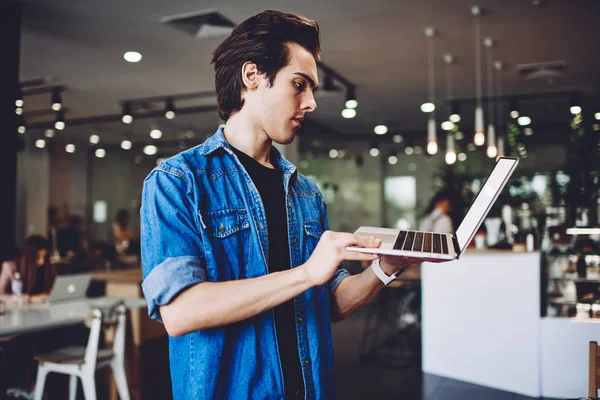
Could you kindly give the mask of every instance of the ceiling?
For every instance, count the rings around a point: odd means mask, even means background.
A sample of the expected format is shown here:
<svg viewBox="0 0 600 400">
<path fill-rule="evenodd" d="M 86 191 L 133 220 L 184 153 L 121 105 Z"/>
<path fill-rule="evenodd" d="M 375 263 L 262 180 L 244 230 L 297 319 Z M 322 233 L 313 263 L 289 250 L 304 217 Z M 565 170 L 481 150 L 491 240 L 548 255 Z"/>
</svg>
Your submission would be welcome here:
<svg viewBox="0 0 600 400">
<path fill-rule="evenodd" d="M 203 1 L 181 0 L 103 0 L 23 0 L 23 23 L 21 55 L 21 81 L 47 77 L 52 84 L 64 84 L 63 103 L 68 109 L 67 119 L 120 113 L 119 100 L 214 90 L 214 72 L 210 63 L 211 53 L 224 37 L 199 40 L 158 21 L 163 17 L 214 8 L 236 24 L 266 8 L 300 13 L 319 22 L 322 38 L 322 61 L 356 85 L 359 103 L 358 117 L 346 121 L 339 115 L 345 101 L 343 92 L 318 94 L 319 108 L 310 119 L 338 133 L 352 135 L 371 135 L 376 124 L 387 123 L 391 133 L 424 132 L 427 117 L 418 108 L 427 98 L 427 42 L 423 32 L 426 26 L 435 27 L 439 34 L 435 39 L 436 59 L 436 98 L 446 98 L 446 76 L 442 56 L 450 52 L 457 60 L 453 68 L 454 98 L 471 98 L 475 94 L 474 39 L 473 18 L 470 14 L 471 1 L 455 0 L 335 0 L 275 1 L 207 0 Z M 491 36 L 497 43 L 493 50 L 493 59 L 504 62 L 503 92 L 513 94 L 576 89 L 595 94 L 600 92 L 600 6 L 596 0 L 547 0 L 543 6 L 534 6 L 531 0 L 480 0 L 484 12 L 482 18 L 482 37 Z M 194 141 L 214 131 L 219 121 L 217 113 L 213 111 L 182 116 L 170 121 L 160 118 L 134 121 L 130 126 L 119 122 L 70 127 L 56 136 L 85 141 L 92 131 L 100 132 L 103 141 L 117 143 L 125 136 L 147 141 L 151 124 L 158 124 L 165 133 L 165 139 L 179 140 L 191 129 L 195 132 Z M 546 80 L 525 80 L 517 74 L 516 64 L 563 60 L 567 63 L 566 76 L 550 83 Z M 549 121 L 566 121 L 568 110 L 563 115 L 543 103 L 530 113 Z M 26 98 L 26 112 L 49 108 L 49 95 Z M 134 49 L 144 54 L 141 62 L 134 65 L 123 61 L 123 53 Z M 53 119 L 28 117 L 28 123 Z M 207 98 L 202 104 L 215 105 L 215 98 Z M 438 121 L 443 119 L 443 107 L 438 107 Z"/>
</svg>

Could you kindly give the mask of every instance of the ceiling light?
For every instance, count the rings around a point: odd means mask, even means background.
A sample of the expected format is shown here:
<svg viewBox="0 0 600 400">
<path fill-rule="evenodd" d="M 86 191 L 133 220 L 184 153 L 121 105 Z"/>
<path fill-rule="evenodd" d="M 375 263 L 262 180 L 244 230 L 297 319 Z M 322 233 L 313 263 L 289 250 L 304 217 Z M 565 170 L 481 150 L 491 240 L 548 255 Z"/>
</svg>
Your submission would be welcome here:
<svg viewBox="0 0 600 400">
<path fill-rule="evenodd" d="M 482 146 L 485 142 L 485 138 L 483 124 L 483 111 L 482 106 L 478 105 L 475 110 L 475 130 L 474 143 L 478 146 Z"/>
<path fill-rule="evenodd" d="M 377 157 L 380 153 L 379 149 L 377 148 L 371 148 L 369 152 L 372 157 Z"/>
<path fill-rule="evenodd" d="M 358 102 L 356 99 L 355 89 L 352 85 L 351 87 L 348 87 L 346 98 L 345 107 L 348 109 L 353 109 L 357 108 L 358 104 Z"/>
<path fill-rule="evenodd" d="M 398 157 L 395 155 L 390 155 L 388 158 L 388 162 L 390 165 L 394 165 L 397 164 L 398 160 Z"/>
<path fill-rule="evenodd" d="M 575 105 L 576 106 L 571 106 L 570 109 L 571 114 L 576 115 L 581 113 L 582 111 L 582 110 L 581 106 Z"/>
<path fill-rule="evenodd" d="M 158 150 L 156 146 L 152 145 L 146 145 L 143 150 L 144 154 L 149 155 L 154 155 L 156 154 Z"/>
<path fill-rule="evenodd" d="M 479 146 L 483 145 L 485 140 L 484 131 L 483 111 L 482 106 L 482 73 L 481 50 L 481 43 L 480 35 L 481 31 L 480 24 L 481 8 L 478 6 L 471 6 L 471 13 L 474 18 L 474 41 L 475 47 L 476 93 L 477 101 L 475 111 L 475 130 L 474 143 Z"/>
<path fill-rule="evenodd" d="M 383 135 L 387 133 L 388 131 L 388 127 L 385 125 L 376 125 L 374 129 L 374 133 L 378 135 Z"/>
<path fill-rule="evenodd" d="M 338 150 L 334 149 L 331 149 L 329 152 L 329 157 L 333 159 L 337 157 L 338 155 Z"/>
<path fill-rule="evenodd" d="M 26 131 L 26 127 L 24 125 L 20 125 L 17 130 L 19 132 L 17 133 L 24 134 Z"/>
<path fill-rule="evenodd" d="M 529 136 L 533 135 L 533 129 L 530 127 L 526 127 L 524 130 L 524 132 L 525 136 Z"/>
<path fill-rule="evenodd" d="M 427 153 L 431 155 L 433 155 L 437 153 L 438 149 L 438 145 L 437 141 L 429 141 L 427 145 Z"/>
<path fill-rule="evenodd" d="M 15 114 L 18 115 L 22 115 L 23 113 L 23 108 L 19 108 L 19 107 L 15 109 Z"/>
<path fill-rule="evenodd" d="M 62 110 L 61 110 L 57 112 L 55 125 L 54 125 L 57 130 L 64 130 L 65 128 L 64 114 Z"/>
<path fill-rule="evenodd" d="M 161 138 L 163 134 L 161 130 L 156 128 L 155 128 L 150 131 L 150 136 L 152 139 L 156 139 L 156 140 Z"/>
<path fill-rule="evenodd" d="M 487 150 L 487 154 L 489 158 L 494 158 L 497 156 L 497 152 L 495 134 L 495 127 L 492 123 L 488 125 L 487 136 L 488 134 L 487 141 L 488 145 Z"/>
<path fill-rule="evenodd" d="M 465 137 L 464 136 L 463 132 L 459 131 L 458 130 L 455 134 L 455 139 L 457 140 L 461 140 Z"/>
<path fill-rule="evenodd" d="M 518 118 L 520 114 L 518 104 L 515 102 L 511 102 L 509 108 L 510 106 L 510 114 L 511 118 L 516 119 Z"/>
<path fill-rule="evenodd" d="M 174 119 L 175 117 L 175 113 L 174 102 L 172 98 L 168 98 L 165 103 L 165 117 L 168 119 Z"/>
<path fill-rule="evenodd" d="M 93 134 L 89 137 L 89 142 L 92 144 L 98 144 L 100 139 L 99 135 Z"/>
<path fill-rule="evenodd" d="M 51 138 L 54 137 L 55 132 L 54 131 L 53 129 L 46 129 L 44 133 L 45 137 Z"/>
<path fill-rule="evenodd" d="M 97 148 L 95 152 L 95 156 L 98 158 L 104 158 L 106 154 L 106 151 L 102 148 Z"/>
<path fill-rule="evenodd" d="M 596 112 L 598 113 L 595 113 L 595 118 L 596 120 L 600 120 L 600 112 Z"/>
<path fill-rule="evenodd" d="M 20 96 L 15 102 L 15 106 L 18 108 L 22 108 L 24 106 L 24 102 L 22 98 L 21 97 L 23 96 Z"/>
<path fill-rule="evenodd" d="M 441 128 L 446 131 L 450 131 L 450 130 L 454 129 L 454 123 L 450 121 L 445 121 L 441 123 Z"/>
<path fill-rule="evenodd" d="M 451 165 L 455 163 L 457 158 L 457 156 L 455 152 L 453 151 L 448 151 L 445 156 L 445 160 L 448 165 Z"/>
<path fill-rule="evenodd" d="M 511 118 L 515 119 L 519 117 L 519 112 L 514 110 L 510 112 L 510 114 Z"/>
<path fill-rule="evenodd" d="M 405 154 L 410 155 L 412 155 L 414 152 L 414 148 L 411 146 L 407 146 L 405 149 Z"/>
<path fill-rule="evenodd" d="M 502 136 L 498 138 L 497 143 L 497 156 L 500 157 L 504 157 L 505 155 L 505 151 L 504 140 Z"/>
<path fill-rule="evenodd" d="M 531 120 L 530 117 L 526 116 L 522 116 L 518 118 L 518 124 L 521 126 L 527 126 L 531 124 Z"/>
<path fill-rule="evenodd" d="M 56 88 L 54 88 L 52 92 L 51 99 L 51 106 L 52 110 L 57 111 L 61 110 L 62 108 L 62 102 L 60 89 Z"/>
<path fill-rule="evenodd" d="M 126 139 L 121 142 L 121 148 L 124 150 L 130 150 L 132 146 L 132 142 L 129 140 Z"/>
<path fill-rule="evenodd" d="M 401 143 L 403 141 L 403 137 L 400 135 L 398 134 L 393 136 L 393 142 L 397 144 Z"/>
<path fill-rule="evenodd" d="M 461 116 L 458 114 L 453 114 L 449 116 L 449 120 L 453 123 L 457 123 L 461 121 Z"/>
<path fill-rule="evenodd" d="M 38 139 L 37 141 L 36 139 L 35 145 L 36 147 L 41 149 L 45 148 L 46 144 L 45 140 L 43 139 Z"/>
<path fill-rule="evenodd" d="M 75 145 L 73 144 L 67 144 L 65 148 L 65 151 L 68 153 L 74 153 L 76 149 Z"/>
<path fill-rule="evenodd" d="M 130 102 L 125 102 L 123 105 L 122 122 L 128 124 L 132 123 L 133 119 L 132 112 L 132 106 Z"/>
<path fill-rule="evenodd" d="M 421 111 L 425 113 L 429 113 L 435 111 L 435 105 L 432 103 L 428 102 L 421 104 Z"/>
<path fill-rule="evenodd" d="M 462 162 L 466 160 L 467 158 L 467 157 L 466 153 L 461 153 L 463 152 L 459 153 L 457 157 L 458 157 L 458 160 Z"/>
<path fill-rule="evenodd" d="M 495 158 L 497 155 L 497 149 L 495 145 L 489 145 L 487 148 L 487 156 L 490 158 Z"/>
<path fill-rule="evenodd" d="M 357 114 L 357 112 L 355 109 L 349 108 L 345 108 L 347 109 L 342 110 L 341 114 L 343 118 L 348 119 L 354 118 Z"/>
<path fill-rule="evenodd" d="M 125 53 L 124 54 L 124 58 L 127 62 L 134 63 L 141 61 L 142 57 L 142 56 L 139 52 L 133 51 L 129 51 Z"/>
</svg>

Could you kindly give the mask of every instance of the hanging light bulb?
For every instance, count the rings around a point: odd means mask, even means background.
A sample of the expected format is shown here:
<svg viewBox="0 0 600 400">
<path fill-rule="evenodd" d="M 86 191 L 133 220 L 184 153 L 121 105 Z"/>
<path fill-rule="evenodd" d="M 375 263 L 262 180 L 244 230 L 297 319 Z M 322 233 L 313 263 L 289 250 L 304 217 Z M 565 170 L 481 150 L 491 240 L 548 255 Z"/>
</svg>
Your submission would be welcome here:
<svg viewBox="0 0 600 400">
<path fill-rule="evenodd" d="M 504 157 L 505 155 L 504 140 L 503 136 L 500 136 L 497 141 L 497 156 L 500 157 Z"/>
<path fill-rule="evenodd" d="M 65 129 L 65 125 L 64 116 L 63 110 L 61 110 L 56 113 L 56 114 L 55 129 L 59 130 L 63 130 Z"/>
<path fill-rule="evenodd" d="M 174 119 L 176 115 L 175 113 L 174 102 L 172 98 L 168 98 L 165 103 L 165 117 L 168 119 Z"/>
<path fill-rule="evenodd" d="M 445 160 L 448 165 L 451 165 L 455 163 L 457 158 L 454 145 L 454 139 L 453 134 L 449 132 L 447 135 L 447 149 L 445 157 Z"/>
<path fill-rule="evenodd" d="M 488 125 L 487 136 L 488 136 L 487 140 L 488 144 L 487 149 L 487 156 L 490 158 L 495 158 L 497 154 L 497 150 L 495 140 L 495 127 L 492 123 Z"/>
<path fill-rule="evenodd" d="M 436 128 L 436 124 L 434 119 L 431 114 L 428 123 L 428 131 L 427 154 L 433 155 L 437 153 L 438 149 L 437 135 Z"/>
<path fill-rule="evenodd" d="M 475 59 L 476 81 L 476 89 L 477 105 L 475 109 L 475 128 L 474 143 L 478 146 L 483 145 L 485 141 L 482 102 L 482 81 L 481 49 L 480 30 L 480 21 L 481 9 L 478 5 L 471 8 L 471 13 L 474 17 L 475 23 Z"/>
<path fill-rule="evenodd" d="M 358 104 L 358 102 L 356 99 L 355 89 L 354 86 L 350 86 L 347 90 L 346 99 L 345 105 L 346 109 L 353 109 L 357 108 Z"/>
<path fill-rule="evenodd" d="M 478 146 L 482 146 L 485 142 L 485 136 L 483 126 L 483 110 L 481 106 L 477 106 L 475 110 L 475 130 L 474 143 Z"/>
<path fill-rule="evenodd" d="M 51 106 L 52 110 L 56 111 L 60 111 L 62 109 L 62 105 L 61 92 L 59 88 L 54 88 L 52 92 L 51 99 Z"/>
<path fill-rule="evenodd" d="M 122 121 L 123 123 L 127 124 L 131 124 L 133 120 L 132 111 L 132 106 L 130 102 L 126 102 L 123 104 Z"/>
</svg>

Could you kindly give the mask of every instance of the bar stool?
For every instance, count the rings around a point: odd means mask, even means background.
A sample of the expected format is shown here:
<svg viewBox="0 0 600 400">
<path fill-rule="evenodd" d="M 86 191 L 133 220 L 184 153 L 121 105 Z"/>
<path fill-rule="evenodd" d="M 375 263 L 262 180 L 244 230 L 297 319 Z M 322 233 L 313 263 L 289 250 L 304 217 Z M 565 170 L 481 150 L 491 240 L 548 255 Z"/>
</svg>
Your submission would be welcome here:
<svg viewBox="0 0 600 400">
<path fill-rule="evenodd" d="M 94 376 L 96 370 L 107 367 L 111 367 L 118 392 L 121 400 L 130 400 L 129 390 L 124 367 L 126 316 L 127 309 L 121 301 L 106 308 L 93 306 L 90 310 L 87 324 L 91 327 L 87 347 L 77 347 L 73 346 L 59 349 L 51 353 L 39 355 L 35 357 L 39 362 L 34 396 L 34 400 L 42 400 L 46 376 L 48 373 L 55 372 L 70 375 L 69 394 L 69 400 L 75 400 L 77 391 L 77 377 L 81 379 L 86 400 L 96 400 L 96 388 Z M 103 328 L 114 328 L 114 341 L 111 349 L 99 349 L 99 339 Z"/>
</svg>

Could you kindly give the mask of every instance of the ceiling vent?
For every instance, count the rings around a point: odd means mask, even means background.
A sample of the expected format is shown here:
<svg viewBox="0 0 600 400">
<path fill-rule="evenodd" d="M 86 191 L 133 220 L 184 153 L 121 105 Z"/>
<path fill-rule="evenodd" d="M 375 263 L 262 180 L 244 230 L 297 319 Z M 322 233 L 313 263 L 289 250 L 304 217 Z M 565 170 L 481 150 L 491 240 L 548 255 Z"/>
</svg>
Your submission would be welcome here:
<svg viewBox="0 0 600 400">
<path fill-rule="evenodd" d="M 515 65 L 518 72 L 523 78 L 528 80 L 535 79 L 543 79 L 551 81 L 556 78 L 560 78 L 565 76 L 566 66 L 567 65 L 565 61 L 551 61 L 553 62 L 532 63 Z"/>
<path fill-rule="evenodd" d="M 198 39 L 211 38 L 229 35 L 235 25 L 232 21 L 225 17 L 213 8 L 208 10 L 204 10 L 160 18 L 160 22 L 167 24 Z"/>
</svg>

